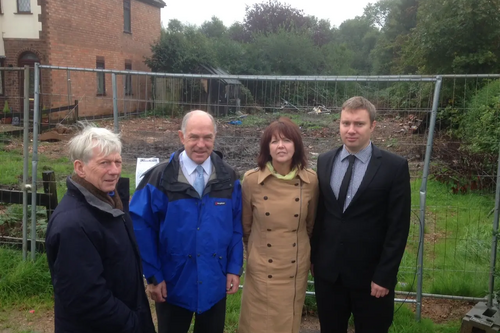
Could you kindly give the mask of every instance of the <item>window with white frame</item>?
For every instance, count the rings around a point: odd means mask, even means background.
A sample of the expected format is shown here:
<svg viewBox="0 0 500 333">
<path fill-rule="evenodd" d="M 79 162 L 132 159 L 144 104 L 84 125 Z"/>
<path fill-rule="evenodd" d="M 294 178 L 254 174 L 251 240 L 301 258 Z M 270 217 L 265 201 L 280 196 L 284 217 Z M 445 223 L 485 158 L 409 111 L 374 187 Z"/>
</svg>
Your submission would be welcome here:
<svg viewBox="0 0 500 333">
<path fill-rule="evenodd" d="M 17 0 L 17 12 L 20 13 L 31 13 L 31 6 L 30 1 L 32 0 Z"/>
</svg>

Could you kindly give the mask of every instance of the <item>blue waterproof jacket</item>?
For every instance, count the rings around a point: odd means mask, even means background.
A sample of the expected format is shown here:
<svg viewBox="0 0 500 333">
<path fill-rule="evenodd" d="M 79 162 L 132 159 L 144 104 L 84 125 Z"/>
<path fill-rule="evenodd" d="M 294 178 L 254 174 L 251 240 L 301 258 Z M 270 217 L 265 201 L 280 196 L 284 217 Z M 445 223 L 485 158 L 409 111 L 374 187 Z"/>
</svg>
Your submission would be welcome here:
<svg viewBox="0 0 500 333">
<path fill-rule="evenodd" d="M 134 228 L 142 259 L 145 277 L 150 281 L 161 282 L 166 280 L 167 290 L 167 302 L 201 314 L 226 296 L 226 273 L 239 275 L 243 264 L 243 255 L 241 213 L 241 185 L 236 172 L 215 153 L 210 154 L 214 171 L 205 188 L 202 198 L 183 176 L 179 163 L 179 156 L 182 150 L 178 150 L 169 162 L 160 163 L 148 171 L 139 185 L 130 204 L 130 214 L 133 220 Z"/>
</svg>

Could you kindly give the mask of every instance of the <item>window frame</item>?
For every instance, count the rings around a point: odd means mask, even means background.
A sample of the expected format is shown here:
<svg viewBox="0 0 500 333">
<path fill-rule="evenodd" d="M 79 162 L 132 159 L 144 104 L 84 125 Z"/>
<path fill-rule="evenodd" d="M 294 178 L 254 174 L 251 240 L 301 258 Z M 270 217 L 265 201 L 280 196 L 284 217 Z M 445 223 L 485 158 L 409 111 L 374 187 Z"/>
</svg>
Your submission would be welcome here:
<svg viewBox="0 0 500 333">
<path fill-rule="evenodd" d="M 31 2 L 30 0 L 16 0 L 17 10 L 17 14 L 31 14 Z M 29 7 L 27 11 L 21 11 L 20 8 L 20 2 L 22 1 L 26 1 L 27 5 L 28 3 L 28 7 Z"/>
<path fill-rule="evenodd" d="M 133 95 L 132 84 L 132 75 L 130 74 L 125 74 L 124 82 L 124 86 L 125 96 L 131 96 Z M 132 66 L 131 62 L 125 62 L 125 70 L 128 71 L 132 71 Z"/>
<path fill-rule="evenodd" d="M 124 25 L 123 27 L 124 33 L 132 33 L 131 26 L 131 0 L 123 0 L 123 9 L 124 21 Z"/>
<path fill-rule="evenodd" d="M 105 77 L 105 73 L 101 72 L 97 72 L 96 74 L 97 82 L 96 96 L 106 96 L 106 88 Z M 96 69 L 105 69 L 105 61 L 103 57 L 97 57 L 96 60 Z M 99 85 L 101 78 L 102 80 L 102 91 L 100 88 L 100 83 Z"/>
</svg>

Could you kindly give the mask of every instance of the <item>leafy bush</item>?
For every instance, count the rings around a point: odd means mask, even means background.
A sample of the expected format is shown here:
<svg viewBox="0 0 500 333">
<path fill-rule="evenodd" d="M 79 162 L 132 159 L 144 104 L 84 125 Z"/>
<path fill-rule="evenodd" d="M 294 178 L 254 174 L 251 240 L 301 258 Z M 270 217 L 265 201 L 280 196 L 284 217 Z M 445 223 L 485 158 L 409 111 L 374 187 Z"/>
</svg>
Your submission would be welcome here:
<svg viewBox="0 0 500 333">
<path fill-rule="evenodd" d="M 480 153 L 490 153 L 497 154 L 500 140 L 500 80 L 495 80 L 488 84 L 477 92 L 475 96 L 471 98 L 467 106 L 468 111 L 463 116 L 460 122 L 459 135 L 465 144 L 465 148 L 473 152 Z"/>
</svg>

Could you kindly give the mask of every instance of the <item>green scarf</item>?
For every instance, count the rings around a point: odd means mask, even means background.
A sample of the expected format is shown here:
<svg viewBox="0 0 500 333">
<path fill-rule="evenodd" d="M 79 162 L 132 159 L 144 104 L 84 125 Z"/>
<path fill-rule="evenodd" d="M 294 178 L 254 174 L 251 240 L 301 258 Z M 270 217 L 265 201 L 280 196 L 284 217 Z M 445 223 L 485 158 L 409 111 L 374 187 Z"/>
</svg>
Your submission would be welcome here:
<svg viewBox="0 0 500 333">
<path fill-rule="evenodd" d="M 276 172 L 271 162 L 269 160 L 266 165 L 269 170 L 270 170 L 272 175 L 279 179 L 290 180 L 294 179 L 296 176 L 298 171 L 296 167 L 291 170 L 287 175 L 282 175 Z"/>
</svg>

